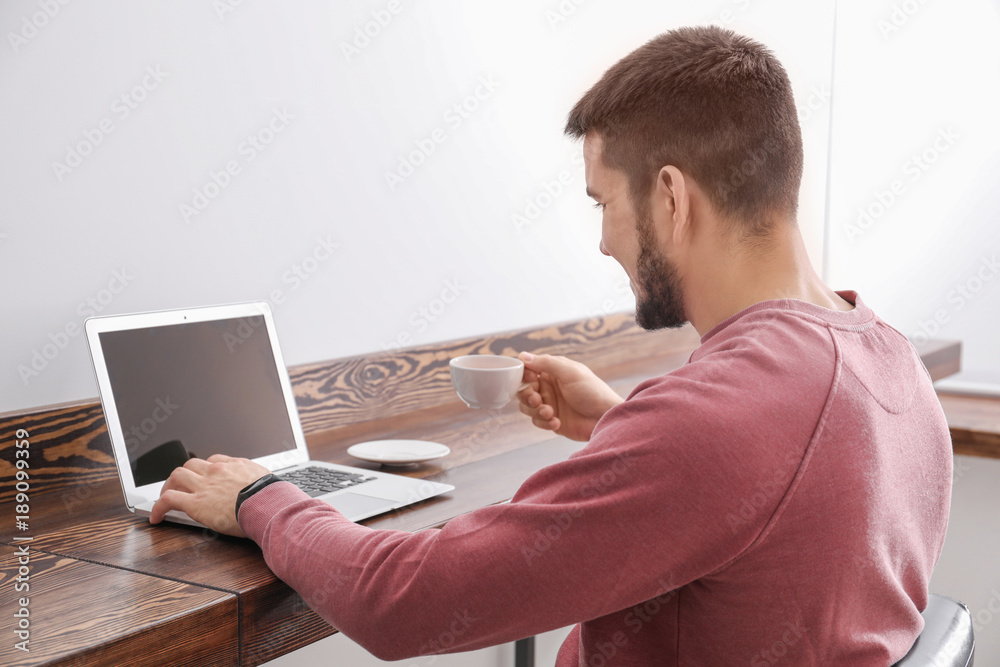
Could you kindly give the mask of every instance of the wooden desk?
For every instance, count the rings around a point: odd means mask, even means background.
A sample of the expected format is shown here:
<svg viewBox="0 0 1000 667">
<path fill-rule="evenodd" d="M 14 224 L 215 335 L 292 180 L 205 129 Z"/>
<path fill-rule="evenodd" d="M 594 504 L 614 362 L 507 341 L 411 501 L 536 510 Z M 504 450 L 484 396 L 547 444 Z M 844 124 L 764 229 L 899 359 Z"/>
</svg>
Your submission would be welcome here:
<svg viewBox="0 0 1000 667">
<path fill-rule="evenodd" d="M 14 536 L 31 535 L 30 654 L 15 650 L 11 639 L 0 645 L 0 665 L 257 665 L 332 634 L 333 630 L 267 569 L 256 544 L 178 525 L 153 527 L 125 510 L 99 403 L 88 402 L 0 416 L 0 554 L 5 560 L 2 582 L 6 610 L 17 568 Z M 455 492 L 364 522 L 375 527 L 414 531 L 435 526 L 480 507 L 508 500 L 528 476 L 543 466 L 565 459 L 582 445 L 534 428 L 512 404 L 502 411 L 477 411 L 463 407 L 450 388 L 447 360 L 468 353 L 514 354 L 521 350 L 569 354 L 591 366 L 623 395 L 643 379 L 680 367 L 699 342 L 693 329 L 648 333 L 639 331 L 626 314 L 547 327 L 295 368 L 291 374 L 310 450 L 314 458 L 372 468 L 345 455 L 347 446 L 366 439 L 409 437 L 444 442 L 454 450 L 450 456 L 407 474 L 454 484 Z M 18 428 L 30 432 L 31 507 L 30 530 L 23 534 L 14 530 L 14 434 Z M 957 357 L 958 345 L 936 346 L 925 359 L 933 372 L 941 373 Z M 0 618 L 0 636 L 14 637 L 12 612 Z"/>
<path fill-rule="evenodd" d="M 174 664 L 207 665 L 237 664 L 238 653 L 237 596 L 231 593 L 45 552 L 30 548 L 26 557 L 16 546 L 1 546 L 0 560 L 3 564 L 0 586 L 4 592 L 4 641 L 0 648 L 0 664 L 26 666 L 63 664 L 84 665 Z M 30 596 L 27 619 L 29 635 L 25 653 L 14 646 L 23 639 L 14 634 L 13 616 L 18 610 L 17 600 L 22 596 Z M 31 587 L 28 592 L 15 592 L 14 586 L 20 563 L 30 563 L 30 575 L 21 578 Z M 133 662 L 138 647 L 142 648 L 143 661 Z"/>
<path fill-rule="evenodd" d="M 75 525 L 51 513 L 42 514 L 31 546 L 46 553 L 112 571 L 183 586 L 226 598 L 229 608 L 212 610 L 218 616 L 226 616 L 234 638 L 238 631 L 240 662 L 236 662 L 236 648 L 206 660 L 204 654 L 192 655 L 190 664 L 173 655 L 169 664 L 216 665 L 257 665 L 331 634 L 334 630 L 307 607 L 300 597 L 271 574 L 254 542 L 212 534 L 207 530 L 181 526 L 155 527 L 125 511 L 116 482 L 103 482 L 95 489 L 92 509 L 74 511 Z M 455 517 L 483 506 L 508 500 L 528 476 L 540 467 L 563 460 L 582 445 L 562 438 L 526 437 L 516 443 L 513 434 L 524 431 L 522 415 L 509 413 L 486 419 L 461 405 L 426 412 L 406 430 L 420 438 L 441 430 L 443 421 L 451 420 L 450 438 L 456 458 L 409 473 L 456 485 L 456 492 L 365 521 L 367 525 L 413 531 L 442 524 Z M 321 458 L 375 469 L 377 465 L 357 462 L 344 452 L 357 438 L 345 439 L 332 431 L 310 441 L 310 449 Z M 133 613 L 130 602 L 116 597 L 96 598 L 97 605 L 125 618 Z M 374 439 L 393 436 L 399 430 L 391 421 L 380 426 L 372 421 L 361 437 Z M 48 598 L 33 603 L 40 617 L 47 610 L 61 609 L 66 599 Z M 67 589 L 90 593 L 94 582 L 83 581 Z M 155 653 L 148 662 L 136 660 L 127 664 L 167 664 Z M 183 618 L 196 609 L 170 605 Z M 485 434 L 477 440 L 463 439 L 462 434 Z M 6 647 L 0 647 L 0 663 L 6 664 Z"/>
<path fill-rule="evenodd" d="M 955 453 L 990 458 L 1000 458 L 1000 398 L 982 397 L 943 393 L 938 395 L 948 420 Z"/>
</svg>

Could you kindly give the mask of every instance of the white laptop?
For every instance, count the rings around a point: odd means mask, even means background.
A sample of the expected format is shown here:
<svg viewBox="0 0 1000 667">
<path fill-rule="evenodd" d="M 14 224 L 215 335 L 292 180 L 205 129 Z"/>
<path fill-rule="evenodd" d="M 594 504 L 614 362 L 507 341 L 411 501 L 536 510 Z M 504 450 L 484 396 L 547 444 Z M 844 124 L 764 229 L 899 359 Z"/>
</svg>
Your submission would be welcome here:
<svg viewBox="0 0 1000 667">
<path fill-rule="evenodd" d="M 216 453 L 248 458 L 302 487 L 306 492 L 331 504 L 354 522 L 453 490 L 450 485 L 363 469 L 310 460 L 286 367 L 280 354 L 271 312 L 267 303 L 259 302 L 170 311 L 90 318 L 85 326 L 117 469 L 128 509 L 138 515 L 148 516 L 170 471 L 191 457 L 205 458 Z M 192 525 L 201 525 L 182 512 L 172 510 L 165 519 Z"/>
</svg>

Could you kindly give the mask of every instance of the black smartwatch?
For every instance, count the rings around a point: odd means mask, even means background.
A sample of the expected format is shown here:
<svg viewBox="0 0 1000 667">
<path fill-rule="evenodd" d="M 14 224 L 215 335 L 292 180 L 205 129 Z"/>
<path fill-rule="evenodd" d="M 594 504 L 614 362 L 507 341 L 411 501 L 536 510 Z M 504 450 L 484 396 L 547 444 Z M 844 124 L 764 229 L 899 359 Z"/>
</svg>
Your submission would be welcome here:
<svg viewBox="0 0 1000 667">
<path fill-rule="evenodd" d="M 275 482 L 284 481 L 281 477 L 272 473 L 265 475 L 244 487 L 238 494 L 235 507 L 236 517 L 238 518 L 239 509 L 242 503 L 256 493 L 270 484 Z"/>
</svg>

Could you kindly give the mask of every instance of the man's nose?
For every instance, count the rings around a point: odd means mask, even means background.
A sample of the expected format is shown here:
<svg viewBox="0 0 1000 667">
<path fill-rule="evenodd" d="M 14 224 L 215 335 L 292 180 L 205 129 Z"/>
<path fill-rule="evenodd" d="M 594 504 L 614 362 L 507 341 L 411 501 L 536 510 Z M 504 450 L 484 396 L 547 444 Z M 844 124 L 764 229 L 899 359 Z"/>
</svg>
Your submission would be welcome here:
<svg viewBox="0 0 1000 667">
<path fill-rule="evenodd" d="M 610 254 L 607 249 L 604 243 L 603 239 L 601 239 L 599 246 L 600 252 L 606 256 L 610 256 Z"/>
</svg>

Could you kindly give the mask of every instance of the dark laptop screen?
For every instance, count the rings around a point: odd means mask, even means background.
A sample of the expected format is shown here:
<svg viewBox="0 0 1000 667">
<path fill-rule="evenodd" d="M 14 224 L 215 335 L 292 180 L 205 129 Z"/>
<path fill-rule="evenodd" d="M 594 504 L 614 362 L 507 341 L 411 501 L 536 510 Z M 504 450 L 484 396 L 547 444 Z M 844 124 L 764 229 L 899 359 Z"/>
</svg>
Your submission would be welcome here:
<svg viewBox="0 0 1000 667">
<path fill-rule="evenodd" d="M 236 319 L 201 322 L 99 333 L 101 344 L 136 486 L 166 479 L 174 467 L 193 456 L 204 458 L 216 453 L 253 458 L 296 448 L 267 329 L 262 315 Z"/>
</svg>

